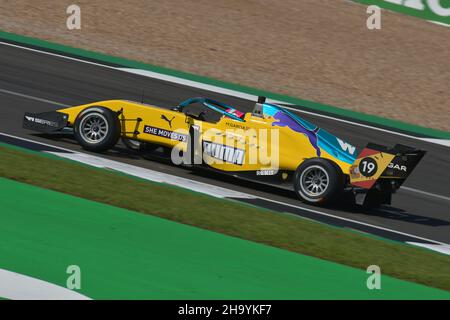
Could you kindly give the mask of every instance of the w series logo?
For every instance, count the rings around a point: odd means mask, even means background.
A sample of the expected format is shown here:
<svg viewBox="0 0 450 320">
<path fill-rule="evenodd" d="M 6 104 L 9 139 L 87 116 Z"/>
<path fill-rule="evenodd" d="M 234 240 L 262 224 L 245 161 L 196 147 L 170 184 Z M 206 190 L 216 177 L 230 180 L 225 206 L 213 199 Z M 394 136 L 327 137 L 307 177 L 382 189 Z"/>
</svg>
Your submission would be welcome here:
<svg viewBox="0 0 450 320">
<path fill-rule="evenodd" d="M 338 138 L 336 138 L 342 150 L 345 151 L 349 152 L 352 156 L 355 153 L 356 147 L 352 146 L 352 145 Z"/>
</svg>

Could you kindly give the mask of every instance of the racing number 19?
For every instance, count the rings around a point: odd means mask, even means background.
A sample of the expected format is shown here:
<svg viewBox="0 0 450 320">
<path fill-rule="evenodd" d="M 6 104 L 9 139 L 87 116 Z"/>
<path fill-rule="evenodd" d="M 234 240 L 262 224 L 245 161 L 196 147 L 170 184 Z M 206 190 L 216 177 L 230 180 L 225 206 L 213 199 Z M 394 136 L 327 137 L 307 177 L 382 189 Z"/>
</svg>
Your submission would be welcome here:
<svg viewBox="0 0 450 320">
<path fill-rule="evenodd" d="M 367 177 L 370 177 L 374 175 L 377 170 L 377 164 L 375 160 L 371 158 L 366 158 L 362 159 L 359 165 L 359 170 L 361 174 Z"/>
</svg>

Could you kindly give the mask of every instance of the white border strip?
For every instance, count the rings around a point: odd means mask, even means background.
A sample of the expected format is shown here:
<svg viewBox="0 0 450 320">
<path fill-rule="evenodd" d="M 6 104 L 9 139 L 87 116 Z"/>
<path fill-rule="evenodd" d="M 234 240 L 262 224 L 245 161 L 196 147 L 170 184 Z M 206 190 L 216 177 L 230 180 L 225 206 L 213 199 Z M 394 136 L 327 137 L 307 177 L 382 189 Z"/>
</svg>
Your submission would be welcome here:
<svg viewBox="0 0 450 320">
<path fill-rule="evenodd" d="M 20 97 L 45 103 L 56 105 L 64 107 L 70 107 L 69 105 L 63 104 L 62 103 L 51 100 L 41 98 L 12 91 L 0 88 L 0 93 L 8 94 Z"/>
<path fill-rule="evenodd" d="M 427 20 L 427 21 L 432 23 L 435 24 L 446 27 L 450 27 L 450 24 L 447 24 L 442 22 L 430 20 Z"/>
<path fill-rule="evenodd" d="M 450 201 L 450 197 L 447 197 L 445 196 L 432 193 L 420 190 L 408 187 L 403 186 L 402 185 L 401 190 L 404 190 L 417 193 L 428 196 L 438 198 L 442 200 Z"/>
<path fill-rule="evenodd" d="M 0 269 L 0 297 L 1 297 L 11 300 L 90 300 L 92 299 L 75 291 L 38 279 L 28 276 L 2 269 Z"/>
<path fill-rule="evenodd" d="M 427 249 L 435 251 L 448 255 L 450 255 L 450 246 L 448 245 L 437 245 L 427 244 L 415 242 L 406 242 L 409 244 L 422 247 Z"/>
<path fill-rule="evenodd" d="M 73 151 L 70 153 L 46 152 L 54 155 L 100 168 L 111 169 L 130 175 L 151 181 L 173 185 L 197 192 L 210 195 L 216 197 L 223 198 L 227 197 L 234 198 L 250 199 L 256 197 L 250 195 L 197 181 L 176 176 L 136 166 L 83 153 Z"/>
</svg>

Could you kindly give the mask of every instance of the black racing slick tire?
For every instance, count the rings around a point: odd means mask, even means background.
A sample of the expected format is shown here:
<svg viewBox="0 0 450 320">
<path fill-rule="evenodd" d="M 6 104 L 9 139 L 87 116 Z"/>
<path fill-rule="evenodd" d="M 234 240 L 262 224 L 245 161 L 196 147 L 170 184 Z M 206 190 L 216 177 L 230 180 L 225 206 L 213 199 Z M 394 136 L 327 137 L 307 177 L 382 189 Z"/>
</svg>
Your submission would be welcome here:
<svg viewBox="0 0 450 320">
<path fill-rule="evenodd" d="M 78 116 L 75 122 L 74 127 L 75 138 L 82 147 L 87 150 L 97 152 L 105 151 L 115 146 L 120 138 L 121 132 L 121 128 L 120 121 L 116 113 L 107 108 L 98 106 L 90 107 L 82 111 Z"/>
<path fill-rule="evenodd" d="M 310 204 L 322 205 L 327 204 L 337 199 L 338 196 L 343 192 L 344 178 L 342 171 L 336 164 L 329 160 L 321 158 L 313 158 L 304 161 L 297 169 L 294 176 L 294 189 L 299 198 L 303 201 Z"/>
</svg>

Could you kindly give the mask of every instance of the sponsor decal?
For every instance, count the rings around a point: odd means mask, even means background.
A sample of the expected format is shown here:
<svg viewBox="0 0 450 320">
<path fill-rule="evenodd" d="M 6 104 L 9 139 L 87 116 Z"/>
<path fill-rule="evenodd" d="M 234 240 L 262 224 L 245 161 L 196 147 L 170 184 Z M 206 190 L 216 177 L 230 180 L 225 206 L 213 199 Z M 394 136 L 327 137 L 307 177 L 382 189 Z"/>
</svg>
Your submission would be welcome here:
<svg viewBox="0 0 450 320">
<path fill-rule="evenodd" d="M 234 115 L 235 116 L 240 117 L 238 118 L 243 118 L 244 114 L 244 113 L 233 108 L 230 108 L 226 109 L 226 111 L 227 112 Z"/>
<path fill-rule="evenodd" d="M 277 171 L 275 170 L 258 170 L 257 172 L 256 170 L 256 175 L 259 176 L 272 176 L 277 174 Z"/>
<path fill-rule="evenodd" d="M 393 169 L 399 170 L 402 171 L 407 172 L 407 167 L 403 165 L 395 164 L 391 162 L 388 166 L 388 168 Z"/>
<path fill-rule="evenodd" d="M 370 157 L 366 157 L 361 160 L 359 164 L 359 171 L 363 176 L 368 177 L 372 177 L 376 173 L 378 168 L 376 160 Z"/>
<path fill-rule="evenodd" d="M 246 126 L 230 122 L 229 122 L 224 123 L 228 126 L 235 128 L 244 130 L 248 130 L 249 128 L 250 127 Z"/>
<path fill-rule="evenodd" d="M 244 161 L 245 150 L 232 147 L 221 144 L 215 143 L 208 141 L 203 141 L 203 150 L 204 154 L 216 159 L 232 164 L 242 165 Z"/>
<path fill-rule="evenodd" d="M 364 148 L 358 156 L 354 163 L 350 169 L 350 181 L 352 185 L 366 189 L 370 189 L 375 184 L 377 180 L 381 175 L 385 168 L 387 168 L 389 164 L 393 160 L 395 156 L 391 154 L 382 152 L 368 148 Z"/>
<path fill-rule="evenodd" d="M 51 126 L 52 127 L 57 127 L 59 126 L 57 122 L 55 122 L 43 119 L 33 117 L 29 116 L 25 116 L 26 120 L 32 122 L 43 125 Z"/>
<path fill-rule="evenodd" d="M 162 137 L 176 141 L 187 142 L 188 138 L 188 135 L 179 133 L 172 131 L 160 128 L 159 128 L 146 125 L 144 127 L 144 133 Z"/>
<path fill-rule="evenodd" d="M 161 119 L 162 119 L 168 122 L 170 127 L 171 129 L 172 127 L 172 121 L 174 120 L 175 116 L 174 116 L 170 119 L 169 119 L 163 114 L 162 116 L 161 114 Z"/>
</svg>

